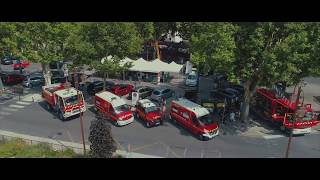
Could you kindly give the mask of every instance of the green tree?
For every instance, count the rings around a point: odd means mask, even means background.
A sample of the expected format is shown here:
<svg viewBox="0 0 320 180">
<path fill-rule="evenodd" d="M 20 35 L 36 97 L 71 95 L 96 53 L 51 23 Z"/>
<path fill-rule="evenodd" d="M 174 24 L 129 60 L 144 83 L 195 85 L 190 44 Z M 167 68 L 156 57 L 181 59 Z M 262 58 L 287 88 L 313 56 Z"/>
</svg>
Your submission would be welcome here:
<svg viewBox="0 0 320 180">
<path fill-rule="evenodd" d="M 200 24 L 201 31 L 194 32 L 191 38 L 191 50 L 193 54 L 193 60 L 198 61 L 205 61 L 217 72 L 225 73 L 229 76 L 229 80 L 237 82 L 243 79 L 245 89 L 244 102 L 241 111 L 241 120 L 247 122 L 249 111 L 249 104 L 257 85 L 266 86 L 270 86 L 277 82 L 282 81 L 292 84 L 297 83 L 302 78 L 319 72 L 319 64 L 317 64 L 318 58 L 316 49 L 319 48 L 319 24 L 309 23 L 275 23 L 267 22 L 265 23 L 204 23 Z"/>
<path fill-rule="evenodd" d="M 53 62 L 64 59 L 64 53 L 66 45 L 66 41 L 68 37 L 72 31 L 70 29 L 71 25 L 70 23 L 40 22 L 29 22 L 27 23 L 19 23 L 16 25 L 20 28 L 17 28 L 17 51 L 24 57 L 33 62 L 41 63 L 42 68 L 45 79 L 46 85 L 51 84 L 51 77 L 48 66 L 50 62 Z"/>
<path fill-rule="evenodd" d="M 120 63 L 120 59 L 127 57 L 135 56 L 142 51 L 141 46 L 143 41 L 140 34 L 138 33 L 136 25 L 134 23 L 118 22 L 109 22 L 107 23 L 90 23 L 84 24 L 82 29 L 85 33 L 86 37 L 83 38 L 94 48 L 93 57 L 96 59 L 91 63 L 95 68 L 103 72 L 104 76 L 104 82 L 108 75 L 118 73 L 124 70 L 130 66 L 127 65 L 121 68 Z M 102 65 L 100 62 L 102 58 L 105 58 L 109 56 L 115 57 L 111 60 L 107 60 Z M 105 88 L 105 82 L 104 84 L 104 90 Z"/>
</svg>

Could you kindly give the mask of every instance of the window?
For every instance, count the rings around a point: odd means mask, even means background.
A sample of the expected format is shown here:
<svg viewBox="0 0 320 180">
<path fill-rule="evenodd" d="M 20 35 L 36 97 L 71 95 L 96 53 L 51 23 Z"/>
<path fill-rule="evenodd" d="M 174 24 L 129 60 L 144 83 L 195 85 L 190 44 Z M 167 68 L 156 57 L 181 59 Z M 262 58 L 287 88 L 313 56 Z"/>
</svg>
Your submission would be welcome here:
<svg viewBox="0 0 320 180">
<path fill-rule="evenodd" d="M 78 99 L 77 95 L 73 95 L 75 96 L 68 97 L 64 99 L 66 106 L 74 105 L 78 104 Z M 79 97 L 81 98 L 81 96 Z M 79 99 L 81 100 L 83 99 Z"/>
<path fill-rule="evenodd" d="M 147 113 L 153 112 L 157 112 L 158 110 L 156 106 L 151 106 L 145 109 L 146 114 Z"/>
<path fill-rule="evenodd" d="M 156 95 L 160 95 L 160 92 L 158 91 L 154 91 L 153 94 Z"/>
<path fill-rule="evenodd" d="M 129 111 L 129 106 L 127 104 L 123 104 L 123 105 L 116 107 L 115 108 L 115 112 L 116 114 L 120 114 L 120 113 Z"/>
<path fill-rule="evenodd" d="M 178 113 L 178 111 L 176 107 L 172 107 L 172 111 L 176 113 Z"/>
<path fill-rule="evenodd" d="M 163 94 L 169 93 L 170 91 L 170 89 L 167 89 L 163 91 Z"/>
<path fill-rule="evenodd" d="M 184 112 L 183 111 L 182 116 L 188 120 L 189 118 L 189 116 L 188 112 Z"/>
</svg>

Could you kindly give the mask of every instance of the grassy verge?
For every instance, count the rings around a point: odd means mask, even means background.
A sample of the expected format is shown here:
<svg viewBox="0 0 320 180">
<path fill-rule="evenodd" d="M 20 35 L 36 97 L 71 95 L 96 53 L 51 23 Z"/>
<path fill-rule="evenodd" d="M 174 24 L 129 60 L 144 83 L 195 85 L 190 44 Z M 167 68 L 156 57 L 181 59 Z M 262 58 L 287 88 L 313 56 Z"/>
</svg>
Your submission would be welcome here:
<svg viewBox="0 0 320 180">
<path fill-rule="evenodd" d="M 53 150 L 48 144 L 41 143 L 36 145 L 29 145 L 27 144 L 23 141 L 18 139 L 18 140 L 3 142 L 0 141 L 0 157 L 11 158 L 9 157 L 26 158 L 65 158 L 82 157 L 71 150 L 57 151 Z"/>
</svg>

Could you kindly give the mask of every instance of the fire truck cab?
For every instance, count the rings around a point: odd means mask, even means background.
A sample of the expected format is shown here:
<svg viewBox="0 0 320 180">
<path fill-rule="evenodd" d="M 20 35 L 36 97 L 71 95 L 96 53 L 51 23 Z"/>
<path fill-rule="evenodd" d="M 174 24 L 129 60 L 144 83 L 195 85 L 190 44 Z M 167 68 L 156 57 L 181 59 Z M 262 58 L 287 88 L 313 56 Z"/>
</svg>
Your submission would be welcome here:
<svg viewBox="0 0 320 180">
<path fill-rule="evenodd" d="M 306 134 L 311 132 L 311 127 L 316 126 L 320 121 L 319 117 L 319 113 L 313 111 L 311 104 L 304 104 L 300 102 L 297 104 L 291 101 L 285 97 L 277 98 L 274 93 L 264 88 L 258 88 L 256 92 L 254 100 L 252 104 L 252 111 L 256 114 L 261 118 L 276 124 L 279 125 L 280 129 L 286 132 L 292 129 L 292 134 Z"/>
<path fill-rule="evenodd" d="M 141 119 L 145 124 L 148 127 L 154 126 L 162 124 L 160 109 L 159 107 L 158 107 L 152 102 L 148 99 L 141 99 L 143 100 L 139 100 L 136 106 L 136 114 L 137 118 Z"/>
<path fill-rule="evenodd" d="M 63 84 L 51 84 L 53 85 L 43 86 L 42 89 L 42 96 L 46 103 L 48 110 L 53 110 L 58 113 L 59 119 L 64 120 L 69 117 L 74 116 L 81 113 L 86 111 L 86 108 L 82 92 L 77 90 L 74 88 L 65 88 Z"/>
<path fill-rule="evenodd" d="M 175 123 L 177 123 L 184 127 L 190 131 L 194 134 L 201 140 L 207 140 L 211 139 L 219 134 L 219 129 L 218 125 L 214 120 L 207 109 L 193 102 L 183 98 L 179 98 L 178 100 L 175 100 L 171 102 L 170 113 L 169 118 Z"/>
<path fill-rule="evenodd" d="M 123 126 L 131 123 L 134 121 L 134 117 L 132 112 L 130 108 L 125 102 L 125 101 L 118 96 L 110 92 L 106 91 L 103 91 L 95 94 L 94 103 L 96 109 L 98 113 L 100 113 L 107 118 L 114 122 L 116 126 Z"/>
</svg>

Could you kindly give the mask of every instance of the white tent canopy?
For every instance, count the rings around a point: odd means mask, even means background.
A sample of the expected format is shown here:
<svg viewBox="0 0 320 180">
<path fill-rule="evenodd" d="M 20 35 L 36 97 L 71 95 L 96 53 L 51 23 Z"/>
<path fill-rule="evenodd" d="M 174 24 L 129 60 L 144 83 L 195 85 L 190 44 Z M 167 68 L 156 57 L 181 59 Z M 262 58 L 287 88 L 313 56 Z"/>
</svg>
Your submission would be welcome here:
<svg viewBox="0 0 320 180">
<path fill-rule="evenodd" d="M 169 64 L 162 61 L 158 59 L 156 59 L 152 61 L 147 61 L 141 58 L 140 58 L 137 60 L 132 60 L 128 58 L 124 58 L 126 59 L 121 60 L 120 64 L 123 65 L 128 62 L 132 62 L 132 67 L 128 70 L 132 71 L 147 72 L 159 73 L 160 72 L 174 72 L 179 73 L 183 65 L 179 65 L 175 63 L 174 62 Z"/>
</svg>

